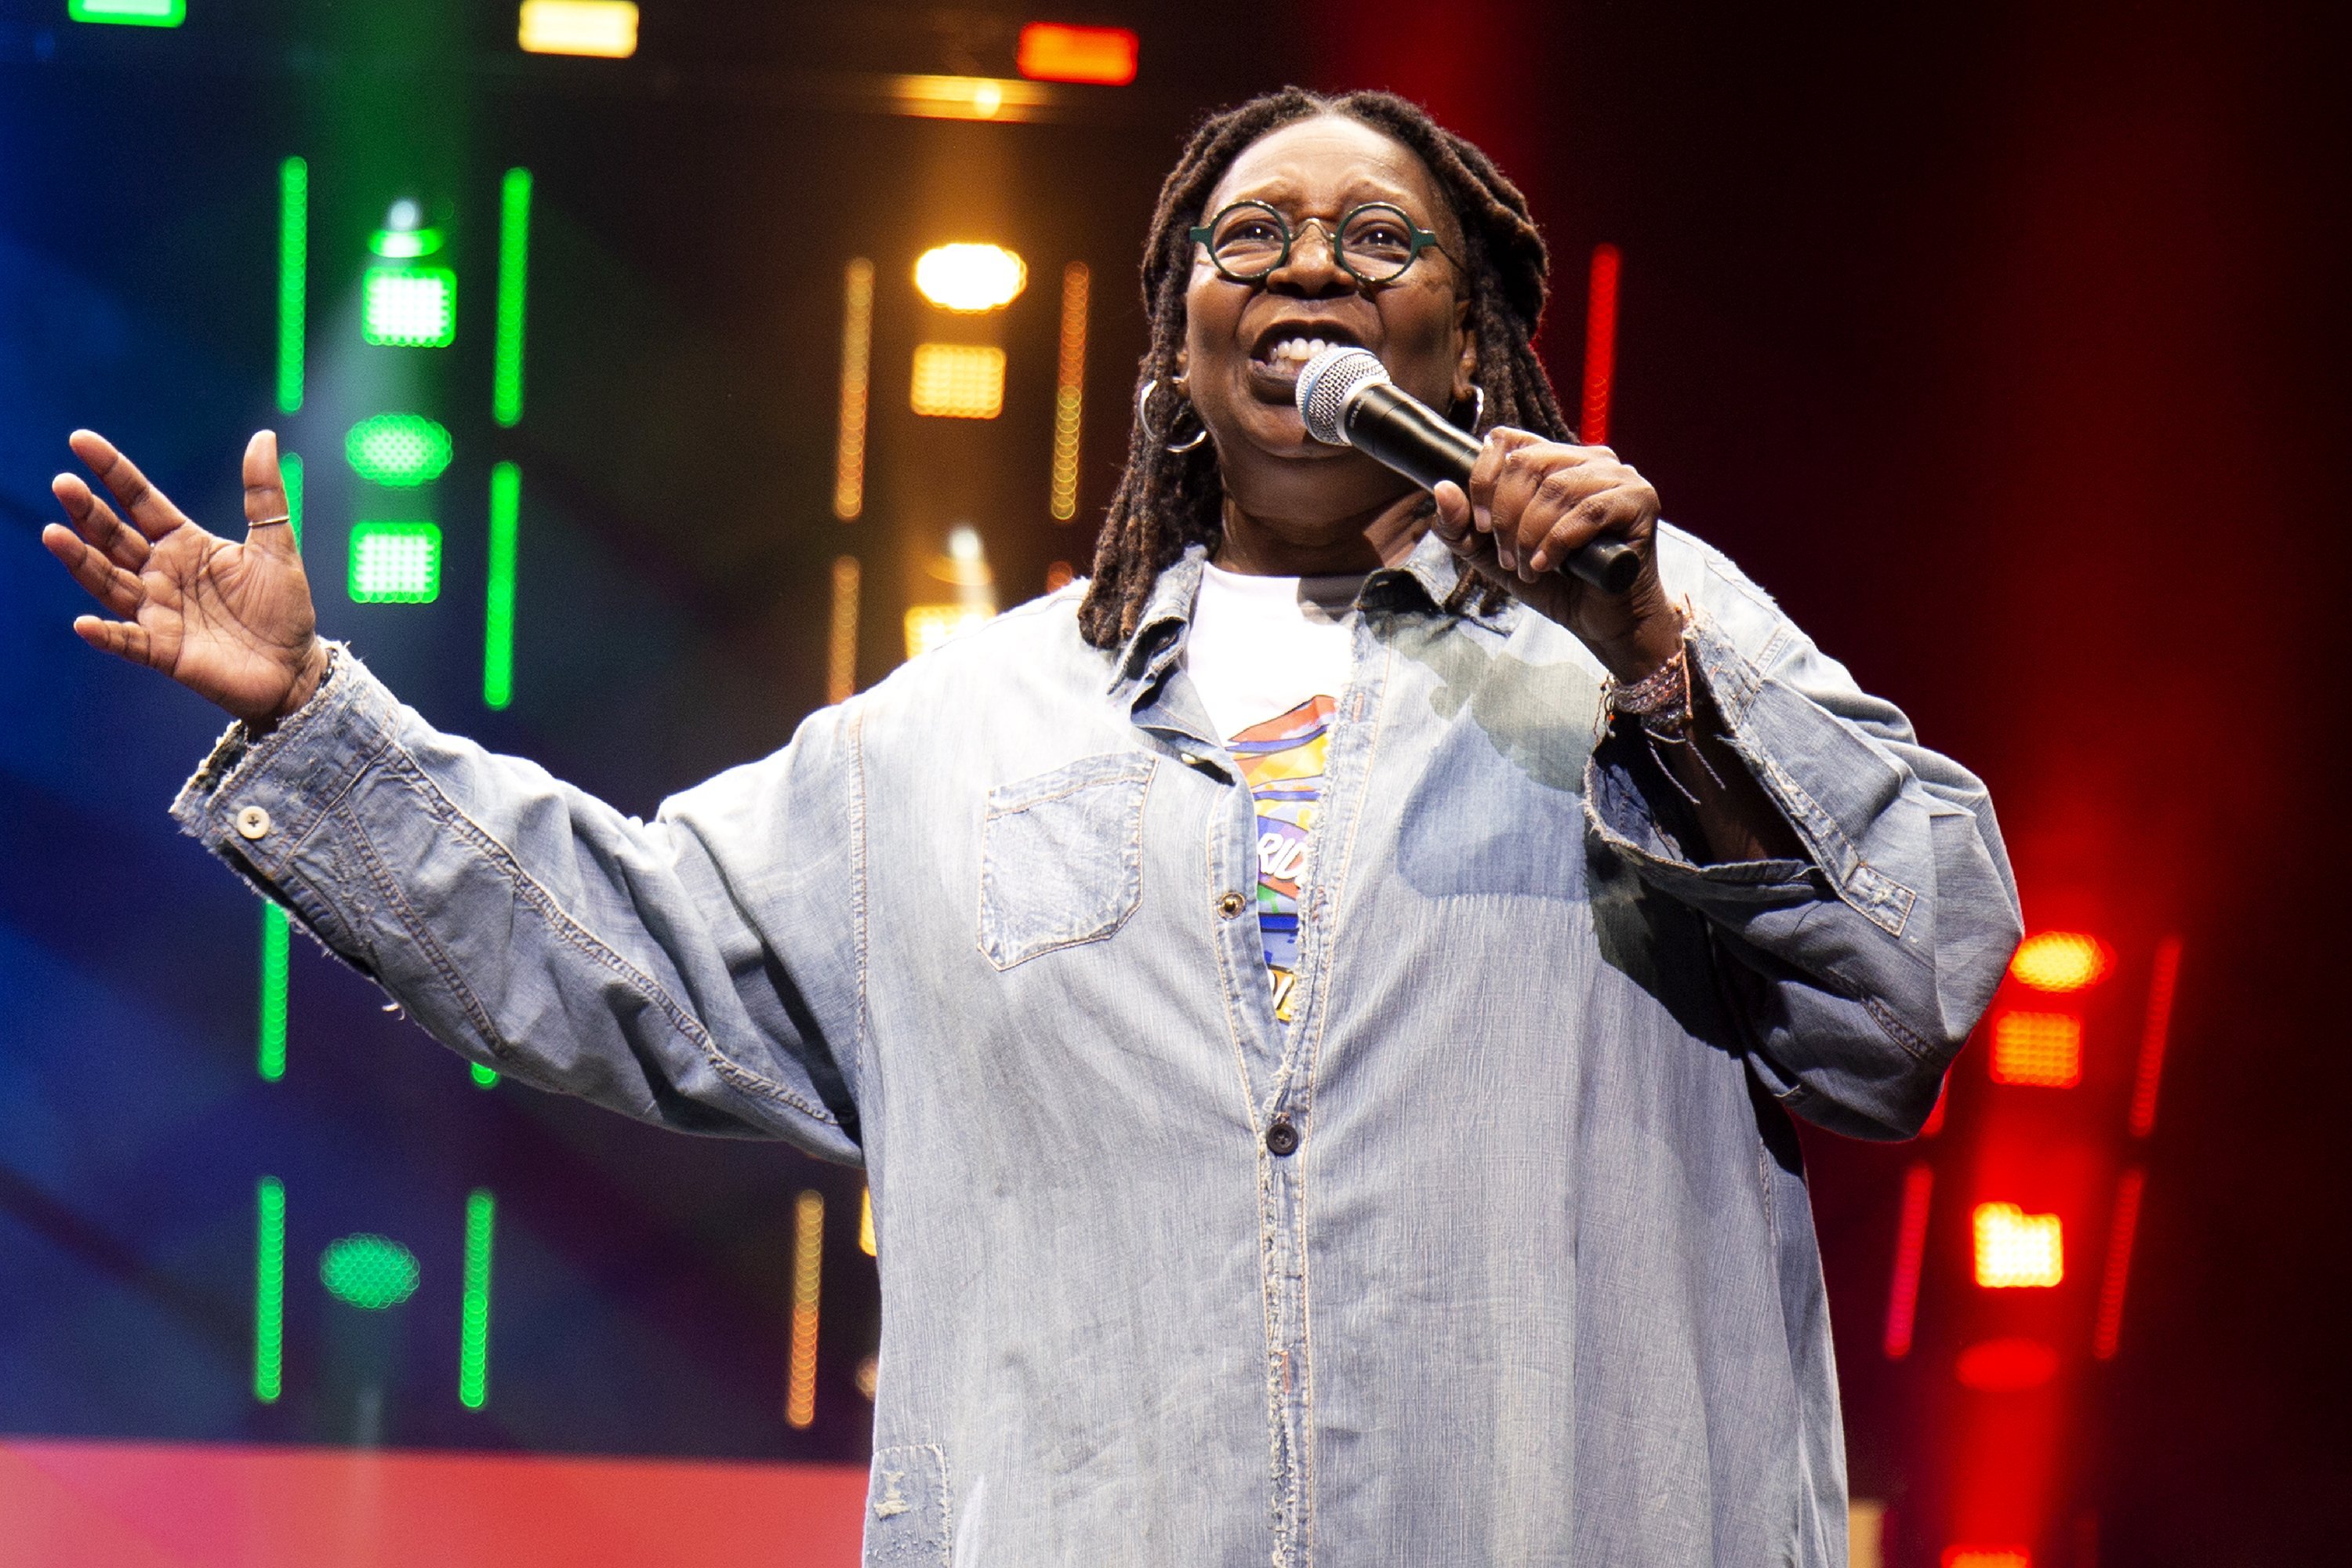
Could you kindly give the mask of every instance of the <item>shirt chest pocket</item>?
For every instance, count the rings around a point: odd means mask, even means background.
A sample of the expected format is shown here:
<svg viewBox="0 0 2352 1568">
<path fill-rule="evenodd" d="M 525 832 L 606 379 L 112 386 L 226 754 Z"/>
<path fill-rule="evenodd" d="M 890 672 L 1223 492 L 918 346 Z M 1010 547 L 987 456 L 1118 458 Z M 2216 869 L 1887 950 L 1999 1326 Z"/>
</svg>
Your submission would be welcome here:
<svg viewBox="0 0 2352 1568">
<path fill-rule="evenodd" d="M 1003 971 L 1049 952 L 1107 938 L 1116 932 L 1139 906 L 1141 893 L 1143 815 L 1155 758 L 1142 752 L 1088 757 L 1048 773 L 993 788 L 987 796 L 982 834 L 978 945 L 993 967 Z"/>
</svg>

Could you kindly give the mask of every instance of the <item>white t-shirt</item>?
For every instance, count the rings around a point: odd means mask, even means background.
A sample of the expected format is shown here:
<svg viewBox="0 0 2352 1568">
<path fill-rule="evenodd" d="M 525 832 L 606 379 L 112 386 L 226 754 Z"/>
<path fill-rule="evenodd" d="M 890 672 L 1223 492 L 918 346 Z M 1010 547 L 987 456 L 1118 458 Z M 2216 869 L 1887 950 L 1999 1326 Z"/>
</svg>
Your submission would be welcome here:
<svg viewBox="0 0 2352 1568">
<path fill-rule="evenodd" d="M 1290 1021 L 1297 943 L 1297 890 L 1318 818 L 1330 728 L 1351 664 L 1354 598 L 1363 581 L 1360 575 L 1306 578 L 1242 575 L 1207 565 L 1196 602 L 1185 653 L 1187 670 L 1218 735 L 1228 746 L 1252 790 L 1258 821 L 1258 916 L 1278 1019 Z"/>
<path fill-rule="evenodd" d="M 1297 577 L 1245 575 L 1206 565 L 1203 572 L 1187 643 L 1186 666 L 1219 739 L 1229 742 L 1244 730 L 1286 712 L 1317 695 L 1336 699 L 1347 681 L 1351 658 L 1351 607 L 1363 576 Z"/>
</svg>

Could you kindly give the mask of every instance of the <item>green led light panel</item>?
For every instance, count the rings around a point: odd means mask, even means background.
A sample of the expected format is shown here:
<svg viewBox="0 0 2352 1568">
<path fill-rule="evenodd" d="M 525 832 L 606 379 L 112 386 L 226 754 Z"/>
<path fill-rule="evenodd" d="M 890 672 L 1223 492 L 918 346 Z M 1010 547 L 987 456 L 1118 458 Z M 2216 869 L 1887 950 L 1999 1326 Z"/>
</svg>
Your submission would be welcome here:
<svg viewBox="0 0 2352 1568">
<path fill-rule="evenodd" d="M 287 1062 L 289 970 L 290 934 L 288 911 L 276 903 L 264 903 L 262 914 L 257 1068 L 261 1079 L 274 1083 L 283 1079 Z"/>
<path fill-rule="evenodd" d="M 304 489 L 305 474 L 303 461 L 299 453 L 282 452 L 279 459 L 282 483 L 286 498 L 289 524 L 298 551 L 300 547 L 304 517 Z"/>
<path fill-rule="evenodd" d="M 361 1234 L 342 1237 L 330 1244 L 321 1256 L 320 1280 L 332 1296 L 363 1310 L 383 1310 L 407 1300 L 416 1290 L 421 1274 L 417 1259 L 406 1247 L 377 1234 Z"/>
<path fill-rule="evenodd" d="M 495 1087 L 500 1077 L 496 1070 L 480 1064 L 470 1064 L 469 1070 L 473 1081 L 478 1088 L 487 1089 Z"/>
<path fill-rule="evenodd" d="M 277 400 L 281 412 L 299 411 L 304 398 L 304 341 L 307 291 L 307 237 L 309 189 L 307 161 L 299 157 L 289 157 L 281 165 L 278 291 Z"/>
<path fill-rule="evenodd" d="M 354 603 L 429 603 L 436 598 L 440 590 L 442 536 L 437 525 L 429 521 L 364 521 L 353 524 L 350 545 L 349 595 Z"/>
<path fill-rule="evenodd" d="M 520 470 L 513 462 L 500 462 L 493 467 L 490 482 L 488 576 L 483 676 L 483 700 L 490 710 L 505 710 L 512 701 L 513 652 L 519 522 Z"/>
<path fill-rule="evenodd" d="M 283 1184 L 274 1177 L 263 1176 L 257 1184 L 253 1383 L 255 1397 L 261 1403 L 275 1403 L 281 1394 L 283 1379 L 286 1203 Z"/>
<path fill-rule="evenodd" d="M 407 347 L 443 347 L 454 341 L 456 279 L 451 268 L 433 266 L 377 266 L 368 269 L 362 285 L 362 335 L 370 344 Z"/>
<path fill-rule="evenodd" d="M 523 357 L 529 219 L 533 178 L 527 169 L 516 168 L 507 171 L 502 184 L 495 354 L 493 378 L 493 409 L 496 424 L 506 428 L 518 424 L 523 407 Z"/>
<path fill-rule="evenodd" d="M 487 1392 L 494 1200 L 488 1190 L 477 1189 L 468 1195 L 466 1206 L 459 1374 L 459 1398 L 466 1407 L 478 1410 L 485 1405 Z"/>
<path fill-rule="evenodd" d="M 417 414 L 389 413 L 373 416 L 354 425 L 347 434 L 344 451 L 352 467 L 362 479 L 378 485 L 395 488 L 417 487 L 437 479 L 451 461 L 452 445 L 448 430 L 437 422 Z"/>
<path fill-rule="evenodd" d="M 185 20 L 185 0 L 68 0 L 67 10 L 69 20 L 87 23 L 177 27 Z"/>
</svg>

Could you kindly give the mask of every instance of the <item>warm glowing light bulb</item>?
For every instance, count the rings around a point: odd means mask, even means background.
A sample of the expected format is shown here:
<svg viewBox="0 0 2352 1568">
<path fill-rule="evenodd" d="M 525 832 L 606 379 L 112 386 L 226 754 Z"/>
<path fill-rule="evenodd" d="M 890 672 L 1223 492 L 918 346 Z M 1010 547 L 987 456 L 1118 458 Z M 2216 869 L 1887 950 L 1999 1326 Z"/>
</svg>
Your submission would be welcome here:
<svg viewBox="0 0 2352 1568">
<path fill-rule="evenodd" d="M 923 253 L 916 263 L 915 279 L 919 292 L 933 304 L 950 310 L 971 313 L 1003 308 L 1022 293 L 1026 282 L 1026 265 L 1016 253 L 997 245 L 982 243 L 957 243 L 936 247 Z"/>
<path fill-rule="evenodd" d="M 2086 988 L 2103 979 L 2113 965 L 2113 952 L 2095 936 L 2073 931 L 2042 931 L 2027 938 L 2012 957 L 2009 973 L 2022 984 L 2034 989 L 2052 992 L 2069 992 Z"/>
<path fill-rule="evenodd" d="M 2013 1203 L 1989 1203 L 1977 1205 L 1973 1213 L 1974 1269 L 1977 1284 L 1990 1289 L 2056 1287 L 2063 1279 L 2063 1233 L 2060 1216 L 2054 1214 L 2028 1215 Z"/>
</svg>

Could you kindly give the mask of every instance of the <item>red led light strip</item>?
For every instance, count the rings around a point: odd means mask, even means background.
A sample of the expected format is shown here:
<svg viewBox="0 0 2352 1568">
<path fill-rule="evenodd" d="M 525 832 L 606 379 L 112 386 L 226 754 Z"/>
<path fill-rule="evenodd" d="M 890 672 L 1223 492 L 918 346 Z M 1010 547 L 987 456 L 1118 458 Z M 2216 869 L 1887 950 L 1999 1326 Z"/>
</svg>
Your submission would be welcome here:
<svg viewBox="0 0 2352 1568">
<path fill-rule="evenodd" d="M 2118 1183 L 2093 1337 L 2093 1353 L 2097 1360 L 2112 1359 L 2117 1352 L 2135 1235 L 2145 1184 L 2145 1173 L 2137 1168 L 2126 1171 Z"/>
<path fill-rule="evenodd" d="M 1932 1167 L 1924 1163 L 1914 1163 L 1906 1173 L 1883 1344 L 1889 1360 L 1901 1360 L 1908 1354 L 1912 1345 L 1933 1178 Z"/>
<path fill-rule="evenodd" d="M 1578 439 L 1584 445 L 1602 445 L 1607 441 L 1617 322 L 1620 253 L 1614 245 L 1596 245 L 1591 262 L 1584 368 Z"/>
<path fill-rule="evenodd" d="M 2181 938 L 2167 937 L 2158 946 L 2150 984 L 2147 1015 L 2129 1117 L 2129 1130 L 2136 1138 L 2152 1134 L 2158 1106 L 2158 1097 L 2181 954 Z"/>
</svg>

